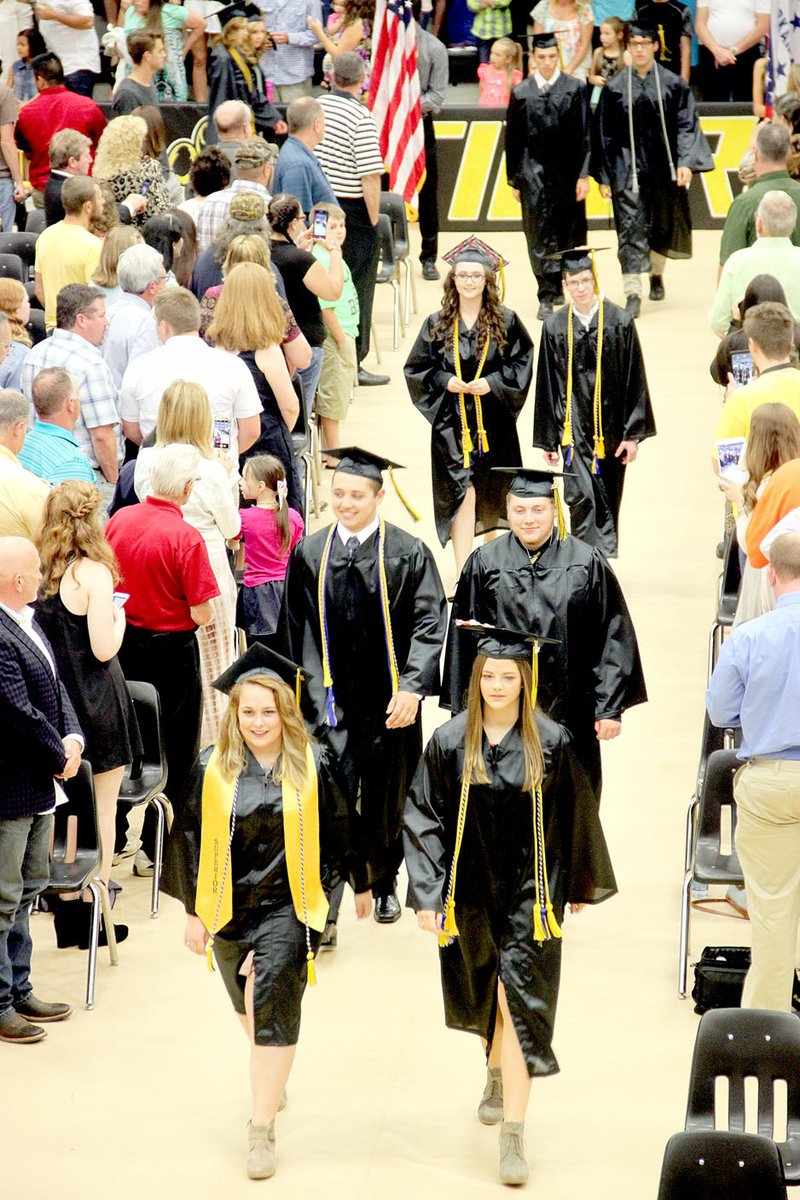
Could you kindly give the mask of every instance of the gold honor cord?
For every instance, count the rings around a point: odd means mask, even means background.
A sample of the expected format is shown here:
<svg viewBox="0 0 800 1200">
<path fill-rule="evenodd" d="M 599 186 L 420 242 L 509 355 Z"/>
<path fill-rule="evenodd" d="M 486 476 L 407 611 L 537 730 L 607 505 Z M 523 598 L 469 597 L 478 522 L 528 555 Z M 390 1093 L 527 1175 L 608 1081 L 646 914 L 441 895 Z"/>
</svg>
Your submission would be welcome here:
<svg viewBox="0 0 800 1200">
<path fill-rule="evenodd" d="M 461 438 L 464 468 L 469 469 L 470 457 L 474 447 L 469 428 L 464 393 L 459 391 L 459 407 L 461 427 Z M 482 403 L 480 395 L 474 395 L 477 430 L 478 450 L 479 456 L 489 452 L 488 438 L 483 423 Z M 455 373 L 458 380 L 463 383 L 458 340 L 458 315 L 455 316 L 453 331 L 453 353 Z M 489 337 L 487 336 L 475 377 L 472 382 L 476 382 L 480 377 L 488 355 Z"/>
<path fill-rule="evenodd" d="M 593 397 L 593 443 L 592 474 L 599 474 L 599 460 L 605 459 L 605 451 L 602 418 L 602 348 L 604 328 L 604 302 L 601 296 L 598 302 L 598 319 L 596 373 Z M 568 312 L 567 345 L 568 356 L 567 363 L 566 394 L 564 428 L 561 443 L 565 466 L 571 466 L 574 452 L 574 441 L 572 417 L 574 330 L 574 304 L 570 301 Z"/>
</svg>

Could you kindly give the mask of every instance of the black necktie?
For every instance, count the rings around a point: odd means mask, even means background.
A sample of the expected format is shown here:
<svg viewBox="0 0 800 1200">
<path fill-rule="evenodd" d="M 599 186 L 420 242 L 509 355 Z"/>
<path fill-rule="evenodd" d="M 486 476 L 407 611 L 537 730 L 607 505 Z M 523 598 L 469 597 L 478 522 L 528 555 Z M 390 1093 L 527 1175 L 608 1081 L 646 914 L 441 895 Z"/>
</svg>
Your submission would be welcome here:
<svg viewBox="0 0 800 1200">
<path fill-rule="evenodd" d="M 353 562 L 359 546 L 359 540 L 357 536 L 353 535 L 347 539 L 346 545 L 348 566 Z"/>
</svg>

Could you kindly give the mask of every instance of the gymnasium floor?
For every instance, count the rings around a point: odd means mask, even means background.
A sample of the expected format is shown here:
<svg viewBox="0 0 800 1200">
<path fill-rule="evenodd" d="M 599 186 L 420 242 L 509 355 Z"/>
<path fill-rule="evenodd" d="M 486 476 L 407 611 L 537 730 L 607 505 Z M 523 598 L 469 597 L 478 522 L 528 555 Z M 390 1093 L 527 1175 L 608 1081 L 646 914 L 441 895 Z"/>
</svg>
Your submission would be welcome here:
<svg viewBox="0 0 800 1200">
<path fill-rule="evenodd" d="M 349 896 L 343 908 L 339 949 L 319 962 L 319 986 L 308 991 L 288 1109 L 278 1118 L 279 1173 L 271 1182 L 251 1183 L 244 1174 L 248 1104 L 247 1046 L 218 979 L 183 947 L 181 910 L 166 897 L 157 922 L 148 917 L 149 881 L 132 878 L 126 865 L 113 873 L 125 887 L 115 913 L 132 927 L 116 970 L 100 955 L 95 1010 L 83 1011 L 86 953 L 56 950 L 49 916 L 35 917 L 34 985 L 39 996 L 72 1002 L 75 1015 L 35 1047 L 0 1046 L 0 1197 L 6 1200 L 48 1200 L 56 1195 L 162 1200 L 236 1200 L 258 1192 L 278 1198 L 472 1200 L 502 1194 L 497 1178 L 497 1131 L 479 1125 L 475 1113 L 485 1075 L 479 1042 L 444 1028 L 434 940 L 420 932 L 409 912 L 392 928 L 355 922 Z M 644 306 L 639 326 L 659 430 L 658 438 L 644 445 L 626 483 L 618 571 L 638 630 L 651 702 L 626 714 L 622 738 L 604 747 L 603 818 L 619 881 L 620 896 L 567 922 L 560 1008 L 555 1043 L 562 1074 L 534 1084 L 527 1122 L 530 1192 L 541 1200 L 642 1200 L 655 1196 L 664 1143 L 681 1125 L 697 1016 L 676 997 L 676 956 L 684 817 L 698 758 L 706 664 L 706 636 L 714 608 L 722 505 L 707 462 L 720 398 L 707 370 L 716 340 L 707 327 L 719 234 L 697 233 L 693 261 L 668 266 L 666 303 Z M 417 278 L 418 313 L 398 352 L 391 352 L 390 289 L 377 288 L 376 319 L 391 387 L 359 390 L 342 437 L 407 463 L 402 484 L 425 515 L 417 531 L 434 549 L 449 592 L 455 580 L 450 552 L 438 549 L 431 515 L 428 426 L 409 404 L 401 369 L 414 331 L 439 302 L 440 288 Z M 521 233 L 492 239 L 510 261 L 507 298 L 539 341 L 535 297 Z M 748 925 L 704 915 L 695 919 L 694 956 L 708 943 L 746 943 Z M 621 281 L 613 252 L 598 263 L 607 296 L 620 301 Z M 531 402 L 518 421 L 525 462 L 533 466 Z M 405 526 L 409 519 L 390 490 L 383 508 L 387 518 Z M 428 731 L 441 719 L 430 700 L 425 713 Z M 443 235 L 441 250 L 460 239 Z"/>
</svg>

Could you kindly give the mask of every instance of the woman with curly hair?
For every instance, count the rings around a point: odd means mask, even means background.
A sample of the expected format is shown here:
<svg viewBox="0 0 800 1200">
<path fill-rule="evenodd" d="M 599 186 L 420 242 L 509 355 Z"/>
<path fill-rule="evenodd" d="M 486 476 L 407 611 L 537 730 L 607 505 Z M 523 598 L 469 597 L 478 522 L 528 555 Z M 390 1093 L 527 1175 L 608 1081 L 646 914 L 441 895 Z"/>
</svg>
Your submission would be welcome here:
<svg viewBox="0 0 800 1200">
<path fill-rule="evenodd" d="M 73 480 L 57 485 L 47 496 L 42 534 L 39 544 L 42 575 L 36 616 L 51 645 L 59 674 L 70 696 L 86 740 L 84 756 L 92 764 L 102 855 L 99 875 L 108 885 L 114 849 L 116 805 L 125 766 L 143 753 L 134 712 L 117 655 L 125 633 L 126 623 L 123 608 L 114 604 L 114 591 L 120 577 L 116 558 L 104 535 L 98 489 L 88 482 Z M 56 930 L 59 947 L 77 945 L 88 947 L 90 907 L 65 902 L 56 909 Z M 128 934 L 125 926 L 115 926 L 118 941 Z"/>
<path fill-rule="evenodd" d="M 11 331 L 11 341 L 7 355 L 0 365 L 0 388 L 9 388 L 17 391 L 21 390 L 21 372 L 22 366 L 32 345 L 32 340 L 26 326 L 30 316 L 30 302 L 26 289 L 18 280 L 3 276 L 0 280 L 0 312 L 7 317 Z"/>
<path fill-rule="evenodd" d="M 432 475 L 435 521 L 441 545 L 452 539 L 458 574 L 472 549 L 474 535 L 509 527 L 505 518 L 505 477 L 491 468 L 522 466 L 516 421 L 526 399 L 532 376 L 533 343 L 518 315 L 500 303 L 495 273 L 503 264 L 497 253 L 475 238 L 444 257 L 452 267 L 445 281 L 442 308 L 425 321 L 403 369 L 412 402 L 432 426 Z"/>
<path fill-rule="evenodd" d="M 365 68 L 362 90 L 366 93 L 369 89 L 371 54 L 371 26 L 375 13 L 375 6 L 372 0 L 334 0 L 326 31 L 321 21 L 312 17 L 307 18 L 308 25 L 326 51 L 322 66 L 327 87 L 333 84 L 333 59 L 343 52 L 354 51 L 364 60 Z"/>
<path fill-rule="evenodd" d="M 116 118 L 107 125 L 99 141 L 92 172 L 94 179 L 99 183 L 108 182 L 118 203 L 134 192 L 146 195 L 146 208 L 133 216 L 133 222 L 140 227 L 148 219 L 167 210 L 170 204 L 161 166 L 157 160 L 144 154 L 143 146 L 147 131 L 146 122 L 139 116 L 130 115 Z"/>
</svg>

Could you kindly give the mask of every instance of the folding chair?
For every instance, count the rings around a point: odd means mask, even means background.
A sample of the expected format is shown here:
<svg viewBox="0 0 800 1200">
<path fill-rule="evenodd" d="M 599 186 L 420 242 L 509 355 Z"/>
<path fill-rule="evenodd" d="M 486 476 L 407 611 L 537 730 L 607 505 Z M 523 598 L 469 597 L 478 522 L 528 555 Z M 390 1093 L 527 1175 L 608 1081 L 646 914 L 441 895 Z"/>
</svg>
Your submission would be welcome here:
<svg viewBox="0 0 800 1200">
<path fill-rule="evenodd" d="M 781 1160 L 775 1143 L 767 1137 L 743 1133 L 710 1131 L 699 1133 L 679 1133 L 670 1138 L 665 1151 L 657 1200 L 774 1200 L 785 1200 L 786 1192 Z"/>
<path fill-rule="evenodd" d="M 118 799 L 118 808 L 152 805 L 155 810 L 157 824 L 151 899 L 151 918 L 157 918 L 159 910 L 159 887 L 163 861 L 164 837 L 170 806 L 164 789 L 167 783 L 167 763 L 162 733 L 159 695 L 153 684 L 141 681 L 127 681 L 127 687 L 131 698 L 143 745 L 143 756 L 126 768 Z"/>
<path fill-rule="evenodd" d="M 405 271 L 404 306 L 404 323 L 407 328 L 410 324 L 411 312 L 417 312 L 414 278 L 410 253 L 410 241 L 405 201 L 400 194 L 389 192 L 382 192 L 380 198 L 380 212 L 389 216 L 391 222 L 396 259 Z"/>
<path fill-rule="evenodd" d="M 393 291 L 393 349 L 397 349 L 399 345 L 401 326 L 400 297 L 398 270 L 398 261 L 393 237 L 391 220 L 386 213 L 380 213 L 377 226 L 380 254 L 376 280 L 376 284 L 389 284 Z M 381 362 L 379 347 L 373 315 L 372 331 L 377 361 Z"/>
<path fill-rule="evenodd" d="M 740 563 L 738 539 L 735 526 L 726 540 L 717 611 L 709 633 L 708 654 L 708 678 L 710 679 L 718 657 L 726 631 L 732 627 L 735 616 L 742 576 Z"/>
<path fill-rule="evenodd" d="M 38 234 L 46 228 L 46 217 L 43 209 L 33 209 L 27 212 L 26 219 L 25 231 L 31 233 Z"/>
</svg>

